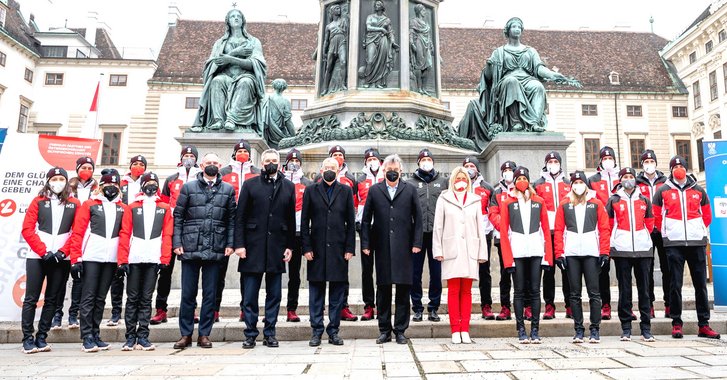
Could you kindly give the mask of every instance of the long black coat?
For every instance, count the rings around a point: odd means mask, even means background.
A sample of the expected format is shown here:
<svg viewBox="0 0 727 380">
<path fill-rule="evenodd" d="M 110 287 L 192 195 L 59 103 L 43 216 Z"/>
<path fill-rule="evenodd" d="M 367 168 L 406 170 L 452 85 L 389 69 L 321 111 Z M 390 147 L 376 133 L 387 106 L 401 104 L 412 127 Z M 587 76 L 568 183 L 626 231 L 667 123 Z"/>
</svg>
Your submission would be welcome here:
<svg viewBox="0 0 727 380">
<path fill-rule="evenodd" d="M 372 186 L 369 191 L 363 214 L 361 234 L 361 248 L 371 250 L 374 257 L 378 285 L 401 284 L 411 285 L 413 269 L 412 251 L 413 247 L 421 248 L 423 236 L 422 227 L 422 211 L 415 187 L 407 182 L 400 180 L 393 201 L 389 196 L 385 181 Z"/>
<path fill-rule="evenodd" d="M 234 248 L 246 248 L 246 258 L 239 261 L 238 271 L 245 273 L 285 273 L 285 265 L 283 258 L 285 249 L 293 249 L 295 244 L 296 223 L 295 216 L 295 188 L 293 183 L 279 174 L 275 181 L 271 181 L 265 176 L 259 176 L 246 180 L 239 197 L 236 218 L 235 241 Z"/>
<path fill-rule="evenodd" d="M 351 188 L 334 181 L 330 202 L 328 198 L 324 182 L 319 182 L 307 187 L 303 196 L 303 206 L 301 216 L 301 234 L 303 253 L 313 252 L 313 260 L 307 262 L 307 273 L 308 281 L 319 282 L 325 281 L 344 282 L 348 281 L 348 261 L 344 259 L 345 253 L 355 253 L 355 213 Z"/>
<path fill-rule="evenodd" d="M 211 188 L 204 179 L 203 174 L 199 173 L 196 180 L 190 181 L 184 185 L 180 191 L 173 214 L 174 218 L 173 248 L 182 247 L 184 252 L 179 259 L 184 260 L 200 259 L 205 260 L 223 260 L 225 248 L 232 248 L 234 240 L 235 206 L 235 191 L 231 185 L 222 182 L 220 174 Z"/>
</svg>

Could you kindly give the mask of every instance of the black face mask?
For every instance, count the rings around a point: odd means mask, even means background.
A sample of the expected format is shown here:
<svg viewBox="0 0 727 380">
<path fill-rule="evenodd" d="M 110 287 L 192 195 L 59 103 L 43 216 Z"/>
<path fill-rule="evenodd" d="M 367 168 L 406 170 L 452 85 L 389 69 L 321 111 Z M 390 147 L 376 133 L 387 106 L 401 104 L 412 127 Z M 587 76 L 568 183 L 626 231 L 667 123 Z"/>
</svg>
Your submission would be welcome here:
<svg viewBox="0 0 727 380">
<path fill-rule="evenodd" d="M 147 185 L 147 186 L 143 188 L 143 191 L 146 195 L 151 197 L 152 196 L 156 194 L 158 190 L 158 186 L 156 185 Z"/>
<path fill-rule="evenodd" d="M 104 196 L 110 201 L 116 198 L 119 193 L 119 188 L 115 186 L 105 186 L 102 191 Z"/>
<path fill-rule="evenodd" d="M 219 169 L 217 166 L 213 165 L 209 165 L 204 167 L 204 173 L 208 176 L 212 177 L 216 177 L 219 171 Z"/>
<path fill-rule="evenodd" d="M 269 175 L 267 176 L 272 176 L 276 174 L 278 169 L 278 164 L 273 163 L 269 163 L 269 164 L 264 165 L 265 174 Z"/>
<path fill-rule="evenodd" d="M 399 172 L 397 171 L 391 170 L 386 172 L 386 179 L 390 182 L 394 182 L 398 180 L 399 178 Z"/>
<path fill-rule="evenodd" d="M 326 170 L 325 172 L 324 170 L 323 177 L 324 181 L 329 182 L 333 182 L 336 178 L 336 172 L 332 170 Z"/>
</svg>

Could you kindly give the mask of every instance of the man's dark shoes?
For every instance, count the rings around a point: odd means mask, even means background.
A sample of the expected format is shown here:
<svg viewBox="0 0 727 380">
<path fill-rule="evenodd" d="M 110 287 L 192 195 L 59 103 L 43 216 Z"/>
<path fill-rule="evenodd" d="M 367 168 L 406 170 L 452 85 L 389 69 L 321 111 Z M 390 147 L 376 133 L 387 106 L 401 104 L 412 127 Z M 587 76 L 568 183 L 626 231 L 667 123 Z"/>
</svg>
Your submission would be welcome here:
<svg viewBox="0 0 727 380">
<path fill-rule="evenodd" d="M 429 310 L 428 320 L 430 321 L 437 322 L 441 321 L 441 319 L 438 315 L 436 311 L 437 310 L 431 310 L 430 312 Z"/>
<path fill-rule="evenodd" d="M 321 337 L 317 335 L 313 335 L 309 341 L 309 346 L 314 347 L 320 346 L 321 344 Z"/>
<path fill-rule="evenodd" d="M 275 348 L 279 347 L 279 343 L 275 336 L 267 336 L 269 337 L 264 337 L 263 341 L 263 345 L 268 347 L 271 348 Z"/>
<path fill-rule="evenodd" d="M 391 335 L 388 333 L 382 333 L 376 340 L 376 344 L 381 344 L 389 342 L 391 342 Z"/>
<path fill-rule="evenodd" d="M 408 339 L 407 339 L 403 333 L 398 333 L 400 334 L 396 334 L 396 343 L 399 344 L 407 344 Z"/>
<path fill-rule="evenodd" d="M 343 345 L 344 343 L 343 339 L 337 334 L 333 334 L 335 335 L 329 336 L 328 342 L 331 344 L 339 346 Z"/>
<path fill-rule="evenodd" d="M 197 341 L 197 346 L 203 348 L 212 348 L 212 343 L 209 338 L 208 336 L 200 336 Z"/>
<path fill-rule="evenodd" d="M 422 322 L 423 320 L 423 313 L 421 312 L 415 312 L 413 317 L 413 321 L 416 322 Z"/>
<path fill-rule="evenodd" d="M 176 349 L 184 349 L 191 346 L 192 344 L 192 340 L 191 336 L 183 336 L 174 344 L 173 348 Z"/>
<path fill-rule="evenodd" d="M 255 337 L 246 337 L 242 345 L 242 348 L 245 349 L 251 349 L 255 347 L 256 343 Z"/>
</svg>

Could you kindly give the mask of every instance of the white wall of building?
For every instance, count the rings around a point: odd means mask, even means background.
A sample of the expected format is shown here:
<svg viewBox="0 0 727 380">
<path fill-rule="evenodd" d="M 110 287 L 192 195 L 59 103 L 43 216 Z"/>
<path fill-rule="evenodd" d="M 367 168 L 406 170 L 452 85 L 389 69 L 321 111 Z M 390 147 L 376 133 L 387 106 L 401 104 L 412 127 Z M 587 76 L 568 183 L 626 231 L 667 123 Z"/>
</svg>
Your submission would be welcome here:
<svg viewBox="0 0 727 380">
<path fill-rule="evenodd" d="M 38 58 L 34 56 L 26 49 L 10 42 L 4 38 L 0 38 L 0 51 L 6 55 L 5 66 L 0 66 L 0 128 L 7 128 L 10 133 L 16 133 L 17 131 L 21 98 L 28 99 L 32 102 L 35 101 L 35 92 L 34 85 L 39 79 L 38 75 L 35 69 L 35 63 Z M 24 78 L 26 68 L 33 70 L 33 83 L 27 82 Z"/>
</svg>

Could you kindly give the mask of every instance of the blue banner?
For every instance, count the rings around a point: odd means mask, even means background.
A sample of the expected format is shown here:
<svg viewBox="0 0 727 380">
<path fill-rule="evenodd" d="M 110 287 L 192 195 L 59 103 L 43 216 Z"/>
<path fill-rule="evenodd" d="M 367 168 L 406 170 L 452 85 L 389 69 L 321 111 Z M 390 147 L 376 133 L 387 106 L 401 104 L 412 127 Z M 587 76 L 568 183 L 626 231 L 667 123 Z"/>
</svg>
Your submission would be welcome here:
<svg viewBox="0 0 727 380">
<path fill-rule="evenodd" d="M 8 129 L 6 128 L 2 129 L 0 129 L 0 152 L 1 152 L 7 135 Z"/>
<path fill-rule="evenodd" d="M 705 160 L 706 190 L 710 199 L 712 211 L 712 222 L 710 226 L 710 237 L 713 277 L 715 310 L 727 311 L 727 140 L 720 140 L 703 142 L 703 148 Z"/>
</svg>

